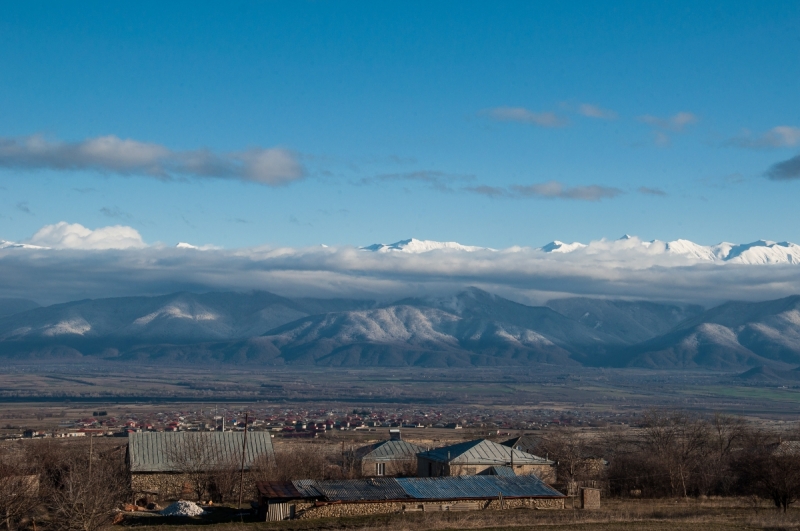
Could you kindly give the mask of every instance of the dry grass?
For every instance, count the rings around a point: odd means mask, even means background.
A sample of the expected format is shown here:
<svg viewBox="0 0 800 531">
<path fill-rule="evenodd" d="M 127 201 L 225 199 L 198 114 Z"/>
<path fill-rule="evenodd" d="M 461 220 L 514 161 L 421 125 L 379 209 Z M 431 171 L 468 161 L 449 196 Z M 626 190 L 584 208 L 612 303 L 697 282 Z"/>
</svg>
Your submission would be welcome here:
<svg viewBox="0 0 800 531">
<path fill-rule="evenodd" d="M 304 520 L 284 522 L 207 523 L 203 527 L 212 531 L 260 531 L 283 530 L 288 531 L 327 530 L 377 531 L 421 531 L 470 529 L 488 531 L 562 530 L 611 531 L 621 530 L 672 531 L 679 530 L 716 531 L 736 529 L 771 530 L 800 530 L 800 508 L 790 510 L 786 515 L 776 510 L 764 501 L 741 498 L 699 500 L 604 500 L 603 508 L 596 511 L 569 510 L 561 511 L 514 510 L 506 512 L 416 513 L 334 519 Z M 169 525 L 170 531 L 187 531 L 195 525 Z M 166 526 L 146 526 L 148 530 Z"/>
</svg>

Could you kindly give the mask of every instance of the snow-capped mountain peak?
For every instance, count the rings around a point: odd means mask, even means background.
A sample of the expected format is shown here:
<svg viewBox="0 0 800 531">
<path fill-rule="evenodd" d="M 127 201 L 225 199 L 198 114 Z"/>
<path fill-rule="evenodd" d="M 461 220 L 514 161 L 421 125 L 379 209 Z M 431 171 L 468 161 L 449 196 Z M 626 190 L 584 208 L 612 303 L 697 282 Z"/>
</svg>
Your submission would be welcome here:
<svg viewBox="0 0 800 531">
<path fill-rule="evenodd" d="M 13 242 L 4 240 L 0 240 L 0 249 L 16 248 L 29 249 L 50 249 L 47 247 L 39 246 L 35 245 L 20 243 Z"/>
<path fill-rule="evenodd" d="M 377 244 L 361 247 L 362 250 L 382 253 L 389 252 L 423 253 L 436 250 L 446 250 L 471 252 L 491 249 L 475 246 L 468 246 L 460 244 L 456 242 L 441 242 L 429 240 L 419 240 L 412 238 L 411 239 L 403 240 L 390 244 Z"/>
<path fill-rule="evenodd" d="M 585 248 L 587 245 L 577 242 L 569 243 L 569 244 L 556 240 L 551 242 L 540 248 L 540 250 L 550 253 L 568 253 L 578 249 Z"/>
</svg>

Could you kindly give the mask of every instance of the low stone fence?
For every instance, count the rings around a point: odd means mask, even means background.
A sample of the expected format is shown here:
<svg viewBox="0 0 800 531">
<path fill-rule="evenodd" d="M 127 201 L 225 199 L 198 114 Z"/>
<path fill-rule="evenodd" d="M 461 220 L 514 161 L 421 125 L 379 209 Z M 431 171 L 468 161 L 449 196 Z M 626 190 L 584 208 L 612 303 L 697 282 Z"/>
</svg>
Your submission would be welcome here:
<svg viewBox="0 0 800 531">
<path fill-rule="evenodd" d="M 296 503 L 295 514 L 297 519 L 306 519 L 330 517 L 363 516 L 418 511 L 428 512 L 441 511 L 486 510 L 501 510 L 521 508 L 539 509 L 543 510 L 564 509 L 564 498 L 546 499 L 523 498 L 525 499 L 500 499 L 469 501 L 448 501 L 428 502 L 413 500 L 401 502 L 354 502 L 330 503 L 322 505 Z"/>
</svg>

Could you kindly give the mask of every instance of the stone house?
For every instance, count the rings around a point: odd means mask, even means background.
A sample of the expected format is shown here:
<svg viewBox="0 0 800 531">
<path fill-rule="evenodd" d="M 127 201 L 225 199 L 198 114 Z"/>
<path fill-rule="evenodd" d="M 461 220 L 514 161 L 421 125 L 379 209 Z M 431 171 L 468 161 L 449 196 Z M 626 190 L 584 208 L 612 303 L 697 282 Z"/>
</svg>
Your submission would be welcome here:
<svg viewBox="0 0 800 531">
<path fill-rule="evenodd" d="M 379 476 L 411 476 L 416 474 L 417 468 L 417 461 L 416 454 L 424 452 L 426 448 L 402 440 L 399 430 L 390 430 L 390 440 L 383 441 L 359 448 L 355 452 L 355 457 L 360 467 L 361 473 L 364 477 Z"/>
<path fill-rule="evenodd" d="M 546 483 L 551 484 L 556 483 L 556 462 L 484 439 L 479 439 L 431 450 L 417 454 L 417 476 L 422 477 L 477 475 L 496 475 L 496 467 L 508 467 L 518 476 L 534 475 Z"/>
<path fill-rule="evenodd" d="M 206 494 L 211 497 L 222 496 L 224 489 L 238 488 L 238 476 L 241 470 L 243 449 L 245 448 L 245 431 L 228 431 L 224 432 L 141 432 L 129 434 L 126 456 L 126 462 L 130 471 L 132 492 L 149 500 L 167 500 Z M 255 482 L 253 475 L 256 470 L 265 466 L 268 460 L 275 459 L 270 433 L 259 431 L 246 433 L 246 448 L 244 452 L 245 488 L 252 490 Z"/>
<path fill-rule="evenodd" d="M 286 482 L 259 482 L 257 486 L 260 519 L 269 521 L 398 513 L 481 510 L 502 510 L 523 508 L 536 509 L 563 509 L 565 496 L 531 475 L 527 476 L 475 476 L 412 478 L 375 478 L 355 480 L 329 480 L 325 481 L 305 480 Z"/>
</svg>

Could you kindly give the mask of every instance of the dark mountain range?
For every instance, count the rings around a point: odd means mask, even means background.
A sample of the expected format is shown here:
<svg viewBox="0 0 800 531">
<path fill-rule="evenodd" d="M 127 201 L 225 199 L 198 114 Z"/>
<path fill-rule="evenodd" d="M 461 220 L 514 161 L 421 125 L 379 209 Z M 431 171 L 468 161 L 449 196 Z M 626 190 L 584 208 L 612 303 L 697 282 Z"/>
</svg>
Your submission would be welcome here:
<svg viewBox="0 0 800 531">
<path fill-rule="evenodd" d="M 726 303 L 678 324 L 672 331 L 624 350 L 611 362 L 618 365 L 657 368 L 705 368 L 735 370 L 745 367 L 768 366 L 797 366 L 800 362 L 800 296 L 795 296 L 758 303 L 734 302 Z"/>
<path fill-rule="evenodd" d="M 387 304 L 361 300 L 291 299 L 264 292 L 191 294 L 87 300 L 29 309 L 0 318 L 0 357 L 19 359 L 38 359 L 94 357 L 147 362 L 203 362 L 343 366 L 481 366 L 546 364 L 663 368 L 701 368 L 740 371 L 760 366 L 765 377 L 800 364 L 800 296 L 759 303 L 728 303 L 704 312 L 699 306 L 580 298 L 554 300 L 541 307 L 523 305 L 472 287 L 450 297 L 405 299 Z"/>
<path fill-rule="evenodd" d="M 684 321 L 702 315 L 704 311 L 703 307 L 696 305 L 683 305 L 656 303 L 643 301 L 632 301 L 580 298 L 565 298 L 548 301 L 547 306 L 561 314 L 579 322 L 585 326 L 613 337 L 624 343 L 637 343 L 665 333 Z"/>
<path fill-rule="evenodd" d="M 22 312 L 39 307 L 39 304 L 31 300 L 16 298 L 0 298 L 0 318 Z"/>
</svg>

